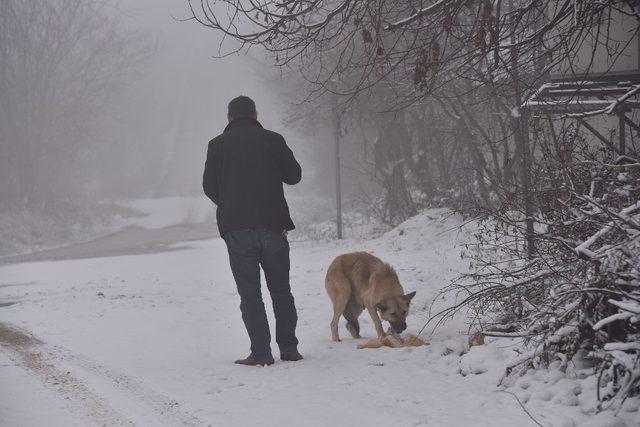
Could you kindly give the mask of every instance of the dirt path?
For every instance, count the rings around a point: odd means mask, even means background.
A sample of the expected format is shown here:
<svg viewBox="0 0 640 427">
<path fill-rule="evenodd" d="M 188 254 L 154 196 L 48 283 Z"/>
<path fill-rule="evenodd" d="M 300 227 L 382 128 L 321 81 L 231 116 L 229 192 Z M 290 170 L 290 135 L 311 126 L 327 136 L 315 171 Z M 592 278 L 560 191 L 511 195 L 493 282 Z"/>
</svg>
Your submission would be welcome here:
<svg viewBox="0 0 640 427">
<path fill-rule="evenodd" d="M 218 235 L 215 225 L 207 223 L 199 224 L 185 224 L 156 229 L 146 229 L 135 227 L 129 227 L 120 231 L 88 242 L 76 244 L 56 249 L 46 250 L 28 254 L 0 258 L 0 265 L 40 261 L 48 261 L 91 258 L 122 255 L 130 255 L 162 252 L 178 250 L 189 246 L 187 245 L 175 246 L 178 243 L 208 239 Z"/>
</svg>

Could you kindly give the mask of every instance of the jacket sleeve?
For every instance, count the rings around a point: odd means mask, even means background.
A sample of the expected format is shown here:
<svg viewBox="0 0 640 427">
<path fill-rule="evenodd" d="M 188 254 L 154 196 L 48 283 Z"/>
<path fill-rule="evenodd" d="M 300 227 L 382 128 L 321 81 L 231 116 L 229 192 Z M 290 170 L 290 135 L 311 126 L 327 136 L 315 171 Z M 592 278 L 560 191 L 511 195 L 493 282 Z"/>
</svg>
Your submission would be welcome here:
<svg viewBox="0 0 640 427">
<path fill-rule="evenodd" d="M 281 137 L 281 162 L 280 166 L 282 174 L 282 179 L 285 184 L 294 185 L 300 182 L 302 173 L 300 164 L 298 162 L 295 158 L 292 151 L 287 145 L 283 137 Z"/>
<path fill-rule="evenodd" d="M 203 191 L 210 200 L 217 205 L 219 201 L 219 189 L 217 175 L 216 157 L 218 149 L 218 145 L 213 141 L 211 141 L 208 146 L 207 155 L 203 177 Z"/>
</svg>

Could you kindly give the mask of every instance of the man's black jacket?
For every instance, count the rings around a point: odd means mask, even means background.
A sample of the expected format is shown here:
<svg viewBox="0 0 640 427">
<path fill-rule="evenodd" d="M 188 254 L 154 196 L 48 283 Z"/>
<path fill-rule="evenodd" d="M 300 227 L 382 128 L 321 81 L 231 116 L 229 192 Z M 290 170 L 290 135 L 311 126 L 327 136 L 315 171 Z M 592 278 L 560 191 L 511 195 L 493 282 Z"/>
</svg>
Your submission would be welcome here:
<svg viewBox="0 0 640 427">
<path fill-rule="evenodd" d="M 221 235 L 230 230 L 253 229 L 263 228 L 267 229 L 292 230 L 294 227 L 283 192 L 283 183 L 291 185 L 297 184 L 301 179 L 301 168 L 284 139 L 280 134 L 264 129 L 258 121 L 252 118 L 243 117 L 233 120 L 225 129 L 223 133 L 209 142 L 203 178 L 203 188 L 205 193 L 217 206 L 217 223 Z"/>
</svg>

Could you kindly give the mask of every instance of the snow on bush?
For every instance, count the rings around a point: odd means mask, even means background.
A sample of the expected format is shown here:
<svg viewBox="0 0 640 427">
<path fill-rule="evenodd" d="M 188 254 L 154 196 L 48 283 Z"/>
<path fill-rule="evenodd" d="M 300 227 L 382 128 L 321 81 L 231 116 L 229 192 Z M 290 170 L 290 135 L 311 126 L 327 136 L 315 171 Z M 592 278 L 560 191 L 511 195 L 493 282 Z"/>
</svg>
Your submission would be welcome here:
<svg viewBox="0 0 640 427">
<path fill-rule="evenodd" d="M 592 392 L 599 403 L 595 410 L 622 408 L 628 397 L 640 395 L 640 161 L 635 153 L 609 158 L 601 152 L 583 146 L 569 163 L 550 155 L 539 160 L 539 181 L 534 192 L 535 219 L 533 251 L 528 252 L 523 200 L 517 193 L 509 201 L 487 215 L 476 235 L 476 245 L 468 247 L 466 253 L 471 259 L 472 273 L 463 276 L 446 289 L 459 295 L 458 303 L 439 314 L 448 316 L 462 309 L 470 309 L 474 329 L 482 330 L 486 336 L 517 338 L 523 340 L 527 351 L 509 364 L 506 374 L 524 374 L 532 368 L 547 367 L 557 362 L 560 372 L 566 372 L 569 367 L 589 369 L 596 379 Z M 565 405 L 576 405 L 576 400 L 569 391 L 548 398 Z M 480 371 L 483 367 L 469 356 L 460 368 L 463 373 Z"/>
</svg>

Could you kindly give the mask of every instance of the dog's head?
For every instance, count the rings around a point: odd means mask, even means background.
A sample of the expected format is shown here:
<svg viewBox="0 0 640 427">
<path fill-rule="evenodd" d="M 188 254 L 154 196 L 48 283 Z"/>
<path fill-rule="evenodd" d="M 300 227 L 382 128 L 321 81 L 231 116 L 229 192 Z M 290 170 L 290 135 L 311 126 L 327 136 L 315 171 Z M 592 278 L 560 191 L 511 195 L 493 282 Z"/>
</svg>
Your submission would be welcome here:
<svg viewBox="0 0 640 427">
<path fill-rule="evenodd" d="M 376 304 L 376 308 L 380 313 L 381 317 L 388 322 L 397 333 L 403 332 L 406 328 L 406 318 L 408 314 L 411 299 L 415 296 L 416 292 L 415 291 L 405 295 L 388 298 Z"/>
</svg>

